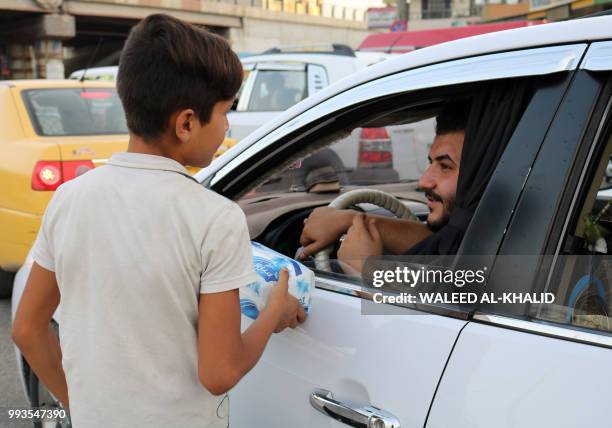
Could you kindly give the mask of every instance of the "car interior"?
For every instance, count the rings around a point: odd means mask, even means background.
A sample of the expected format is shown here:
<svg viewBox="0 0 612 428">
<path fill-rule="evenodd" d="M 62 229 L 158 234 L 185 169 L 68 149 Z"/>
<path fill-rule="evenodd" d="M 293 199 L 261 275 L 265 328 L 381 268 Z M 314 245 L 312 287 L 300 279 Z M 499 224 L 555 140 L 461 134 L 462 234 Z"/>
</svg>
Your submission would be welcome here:
<svg viewBox="0 0 612 428">
<path fill-rule="evenodd" d="M 479 98 L 487 108 L 481 107 L 478 114 L 490 113 L 499 117 L 505 113 L 491 108 L 500 96 L 515 108 L 512 121 L 499 126 L 496 121 L 473 121 L 474 138 L 482 132 L 485 139 L 492 135 L 490 128 L 497 126 L 509 139 L 533 93 L 533 79 L 512 79 L 507 81 L 466 84 L 411 93 L 404 93 L 366 101 L 317 117 L 306 127 L 296 128 L 280 138 L 276 137 L 256 152 L 245 167 L 226 175 L 215 184 L 215 188 L 237 201 L 246 215 L 251 239 L 290 257 L 295 257 L 300 245 L 299 240 L 303 227 L 303 222 L 315 208 L 329 205 L 337 198 L 356 189 L 376 190 L 391 195 L 412 212 L 418 221 L 424 222 L 429 214 L 425 194 L 418 187 L 418 180 L 429 165 L 428 154 L 435 137 L 435 118 L 445 105 L 461 100 Z M 380 215 L 393 216 L 392 212 L 366 201 L 355 202 L 350 208 Z M 505 148 L 485 145 L 502 154 Z M 336 259 L 338 244 L 328 259 Z M 506 93 L 515 94 L 520 86 L 520 95 L 507 98 Z M 493 171 L 496 167 L 490 166 L 482 171 Z"/>
<path fill-rule="evenodd" d="M 427 166 L 427 153 L 434 136 L 434 118 L 443 103 L 439 100 L 434 103 L 391 111 L 370 117 L 312 144 L 308 153 L 298 153 L 289 160 L 289 166 L 279 168 L 261 179 L 261 183 L 244 195 L 238 202 L 246 214 L 252 239 L 289 257 L 294 257 L 300 246 L 299 241 L 304 219 L 317 207 L 325 206 L 341 195 L 358 188 L 375 189 L 391 194 L 400 200 L 422 221 L 426 220 L 428 211 L 424 194 L 417 189 L 418 178 Z M 369 203 L 359 203 L 350 208 L 377 215 L 394 216 L 390 211 Z M 418 164 L 416 156 L 421 156 Z M 335 258 L 335 251 L 330 257 Z"/>
</svg>

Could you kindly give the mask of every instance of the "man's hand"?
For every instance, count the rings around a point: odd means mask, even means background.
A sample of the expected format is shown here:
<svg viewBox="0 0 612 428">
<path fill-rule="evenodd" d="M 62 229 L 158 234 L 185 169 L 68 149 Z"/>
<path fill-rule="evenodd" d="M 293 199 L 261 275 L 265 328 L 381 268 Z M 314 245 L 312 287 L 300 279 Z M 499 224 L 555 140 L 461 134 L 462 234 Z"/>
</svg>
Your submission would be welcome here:
<svg viewBox="0 0 612 428">
<path fill-rule="evenodd" d="M 342 243 L 338 251 L 338 257 L 342 265 L 347 268 L 347 273 L 358 274 L 362 271 L 363 264 L 368 257 L 383 255 L 383 244 L 382 239 L 377 227 L 376 222 L 373 218 L 367 219 L 364 214 L 356 214 L 353 219 L 352 225 L 349 229 L 346 237 Z"/>
<path fill-rule="evenodd" d="M 314 210 L 307 219 L 304 220 L 304 227 L 300 239 L 300 244 L 304 247 L 300 256 L 301 260 L 318 252 L 337 241 L 340 236 L 351 226 L 353 218 L 357 213 L 352 210 L 340 210 L 328 207 L 319 207 Z"/>
<path fill-rule="evenodd" d="M 274 332 L 279 333 L 288 327 L 294 328 L 306 319 L 306 315 L 304 309 L 297 299 L 288 293 L 288 272 L 282 268 L 278 282 L 273 288 L 270 294 L 267 306 L 270 310 L 279 313 L 279 320 Z"/>
</svg>

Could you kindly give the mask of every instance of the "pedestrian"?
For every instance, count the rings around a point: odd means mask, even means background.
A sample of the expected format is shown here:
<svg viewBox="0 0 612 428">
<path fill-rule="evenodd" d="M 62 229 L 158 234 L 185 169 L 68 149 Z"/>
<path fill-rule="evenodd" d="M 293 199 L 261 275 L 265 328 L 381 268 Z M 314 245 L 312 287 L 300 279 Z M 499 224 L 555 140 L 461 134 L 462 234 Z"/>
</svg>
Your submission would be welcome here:
<svg viewBox="0 0 612 428">
<path fill-rule="evenodd" d="M 158 14 L 145 18 L 132 29 L 121 55 L 116 86 L 126 114 L 130 137 L 127 153 L 115 153 L 107 164 L 60 186 L 48 207 L 31 253 L 34 262 L 13 326 L 13 338 L 37 376 L 70 412 L 74 427 L 227 427 L 229 406 L 226 394 L 258 361 L 271 335 L 306 319 L 302 306 L 287 291 L 287 271 L 283 271 L 266 308 L 242 335 L 238 288 L 256 281 L 245 216 L 237 204 L 203 187 L 186 172 L 185 165 L 203 167 L 209 164 L 228 127 L 227 115 L 244 76 L 240 61 L 223 38 L 169 16 Z M 49 325 L 58 308 L 59 342 Z"/>
</svg>

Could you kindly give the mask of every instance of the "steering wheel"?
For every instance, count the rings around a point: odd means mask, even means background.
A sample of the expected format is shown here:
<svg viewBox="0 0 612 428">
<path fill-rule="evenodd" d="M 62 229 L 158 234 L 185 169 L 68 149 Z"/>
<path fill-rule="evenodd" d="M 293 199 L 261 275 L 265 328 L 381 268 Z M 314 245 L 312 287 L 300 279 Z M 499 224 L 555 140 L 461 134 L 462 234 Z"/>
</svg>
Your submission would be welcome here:
<svg viewBox="0 0 612 428">
<path fill-rule="evenodd" d="M 356 189 L 343 194 L 334 199 L 329 205 L 329 207 L 340 209 L 345 209 L 360 203 L 368 203 L 376 205 L 389 211 L 398 218 L 418 221 L 417 216 L 398 199 L 392 195 L 378 190 L 370 189 Z M 329 257 L 335 247 L 331 245 L 314 254 L 314 261 L 316 269 L 329 272 L 332 271 Z"/>
</svg>

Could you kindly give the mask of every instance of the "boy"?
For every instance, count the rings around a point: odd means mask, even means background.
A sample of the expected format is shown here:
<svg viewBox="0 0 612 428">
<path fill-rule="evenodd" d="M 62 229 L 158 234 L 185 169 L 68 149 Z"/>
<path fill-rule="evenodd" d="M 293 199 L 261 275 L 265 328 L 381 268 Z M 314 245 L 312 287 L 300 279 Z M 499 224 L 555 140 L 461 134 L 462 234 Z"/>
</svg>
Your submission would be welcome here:
<svg viewBox="0 0 612 428">
<path fill-rule="evenodd" d="M 267 306 L 255 322 L 241 336 L 238 288 L 257 280 L 252 265 L 248 232 L 244 215 L 236 204 L 206 189 L 188 175 L 183 165 L 206 166 L 221 143 L 228 126 L 226 115 L 242 82 L 242 64 L 222 38 L 168 16 L 152 14 L 133 28 L 121 55 L 117 86 L 126 114 L 130 140 L 127 153 L 114 154 L 106 166 L 98 168 L 60 187 L 47 209 L 32 254 L 35 261 L 14 322 L 12 336 L 38 377 L 70 412 L 74 427 L 227 427 L 229 406 L 225 393 L 257 363 L 271 334 L 305 320 L 303 308 L 287 292 L 287 272 L 282 272 Z M 48 323 L 60 301 L 59 321 L 61 348 Z"/>
</svg>

